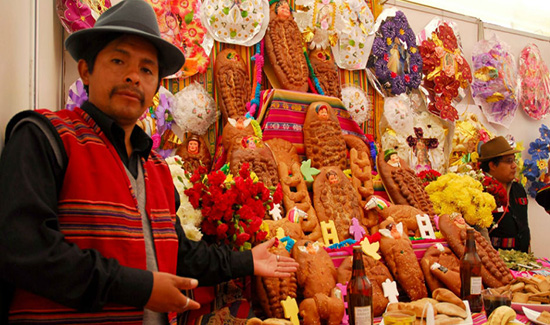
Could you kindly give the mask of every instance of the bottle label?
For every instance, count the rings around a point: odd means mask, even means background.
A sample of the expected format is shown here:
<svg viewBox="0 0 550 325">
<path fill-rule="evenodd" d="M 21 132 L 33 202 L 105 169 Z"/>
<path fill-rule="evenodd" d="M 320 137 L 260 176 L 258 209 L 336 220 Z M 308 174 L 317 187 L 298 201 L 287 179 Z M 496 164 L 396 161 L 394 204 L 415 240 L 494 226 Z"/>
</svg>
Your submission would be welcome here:
<svg viewBox="0 0 550 325">
<path fill-rule="evenodd" d="M 470 294 L 477 295 L 481 294 L 482 286 L 482 278 L 480 277 L 471 277 L 470 284 Z"/>
<path fill-rule="evenodd" d="M 360 307 L 356 307 L 354 308 L 355 318 L 355 324 L 358 324 L 371 325 L 371 306 L 364 306 Z"/>
</svg>

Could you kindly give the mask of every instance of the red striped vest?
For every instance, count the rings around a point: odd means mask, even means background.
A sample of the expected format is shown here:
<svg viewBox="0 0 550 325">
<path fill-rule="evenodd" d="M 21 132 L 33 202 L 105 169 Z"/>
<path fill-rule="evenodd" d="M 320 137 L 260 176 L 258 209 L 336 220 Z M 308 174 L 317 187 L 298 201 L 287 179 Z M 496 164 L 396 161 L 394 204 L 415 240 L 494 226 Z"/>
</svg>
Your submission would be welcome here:
<svg viewBox="0 0 550 325">
<path fill-rule="evenodd" d="M 66 110 L 55 112 L 40 110 L 39 112 L 49 118 L 61 137 L 68 157 L 68 164 L 58 204 L 60 230 L 68 242 L 74 243 L 82 249 L 97 249 L 104 257 L 117 259 L 121 265 L 142 269 L 146 269 L 145 245 L 143 235 L 142 222 L 136 197 L 123 165 L 114 147 L 90 116 L 78 107 L 73 112 Z M 174 189 L 169 169 L 164 161 L 158 154 L 151 152 L 149 159 L 143 162 L 145 185 L 147 196 L 146 210 L 150 219 L 157 257 L 159 271 L 175 274 L 176 270 L 178 241 L 175 229 L 175 206 Z M 10 322 L 88 323 L 117 324 L 142 324 L 143 310 L 138 308 L 116 305 L 106 305 L 101 312 L 81 313 L 23 290 L 16 290 L 10 310 Z M 171 323 L 176 321 L 171 316 Z"/>
</svg>

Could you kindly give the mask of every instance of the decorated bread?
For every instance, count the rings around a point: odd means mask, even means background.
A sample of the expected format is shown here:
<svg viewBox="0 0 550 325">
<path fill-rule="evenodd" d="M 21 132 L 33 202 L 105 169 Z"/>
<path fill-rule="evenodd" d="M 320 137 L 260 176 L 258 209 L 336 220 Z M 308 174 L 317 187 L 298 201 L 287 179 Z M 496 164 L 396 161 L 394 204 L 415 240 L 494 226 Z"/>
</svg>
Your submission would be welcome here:
<svg viewBox="0 0 550 325">
<path fill-rule="evenodd" d="M 184 170 L 191 172 L 197 168 L 202 165 L 206 167 L 209 171 L 210 170 L 212 162 L 210 151 L 206 142 L 203 137 L 193 134 L 187 137 L 182 146 L 177 149 L 176 154 L 182 158 L 183 166 Z"/>
<path fill-rule="evenodd" d="M 258 301 L 268 318 L 284 318 L 284 311 L 280 302 L 288 297 L 293 298 L 297 298 L 297 286 L 295 273 L 288 278 L 266 277 L 255 277 L 256 285 L 256 294 Z M 290 253 L 285 249 L 283 245 L 278 245 L 280 246 L 270 248 L 271 253 L 283 256 L 290 256 Z"/>
<path fill-rule="evenodd" d="M 425 214 L 424 212 L 414 207 L 409 205 L 394 204 L 389 206 L 382 209 L 377 208 L 378 213 L 382 219 L 386 219 L 391 216 L 396 223 L 402 222 L 406 228 L 408 232 L 408 236 L 420 237 L 416 216 Z"/>
<path fill-rule="evenodd" d="M 360 153 L 363 152 L 367 153 L 369 157 L 371 169 L 374 167 L 376 162 L 372 160 L 371 151 L 369 145 L 362 139 L 357 136 L 350 134 L 343 134 L 344 138 L 348 151 L 354 148 Z"/>
<path fill-rule="evenodd" d="M 380 250 L 387 266 L 393 275 L 396 281 L 400 284 L 411 300 L 417 300 L 428 296 L 424 276 L 409 239 L 407 235 L 402 233 L 402 224 L 389 223 L 388 229 L 380 229 L 381 236 L 380 243 Z"/>
<path fill-rule="evenodd" d="M 352 219 L 362 220 L 363 210 L 360 205 L 358 197 L 351 183 L 345 174 L 337 167 L 323 167 L 313 183 L 313 193 L 314 205 L 319 221 L 333 221 L 340 241 L 344 240 L 351 237 L 349 229 L 352 224 Z"/>
<path fill-rule="evenodd" d="M 218 101 L 223 117 L 223 123 L 226 124 L 228 117 L 235 118 L 243 116 L 247 113 L 246 104 L 249 101 L 251 88 L 248 70 L 241 57 L 235 49 L 224 49 L 218 54 L 214 68 L 214 73 L 216 85 L 218 92 Z"/>
<path fill-rule="evenodd" d="M 332 107 L 327 102 L 312 102 L 308 108 L 303 128 L 305 152 L 308 159 L 311 159 L 311 166 L 318 168 L 332 166 L 336 166 L 343 170 L 346 169 L 347 162 L 346 151 L 346 145 L 338 119 Z"/>
<path fill-rule="evenodd" d="M 431 292 L 440 288 L 448 288 L 456 295 L 460 295 L 461 280 L 460 279 L 460 262 L 450 248 L 446 247 L 439 243 L 437 243 L 427 249 L 421 260 L 421 267 L 426 279 L 426 282 Z"/>
<path fill-rule="evenodd" d="M 379 316 L 383 314 L 389 301 L 384 295 L 382 284 L 387 279 L 393 282 L 393 277 L 388 269 L 380 260 L 376 260 L 369 255 L 363 254 L 363 263 L 367 277 L 372 284 L 373 294 L 373 312 L 374 316 Z M 353 261 L 352 255 L 343 260 L 341 264 L 338 268 L 338 283 L 346 284 L 350 280 L 352 271 Z"/>
<path fill-rule="evenodd" d="M 378 155 L 377 160 L 377 167 L 385 188 L 393 203 L 403 205 L 410 205 L 420 210 L 429 215 L 433 225 L 432 215 L 434 215 L 433 206 L 428 195 L 425 190 L 421 181 L 403 159 L 399 158 L 396 152 L 389 149 L 382 154 Z"/>
<path fill-rule="evenodd" d="M 495 288 L 505 285 L 511 282 L 513 278 L 509 270 L 497 251 L 493 247 L 480 233 L 476 231 L 475 236 L 476 246 L 477 252 L 481 259 L 482 263 L 481 275 L 484 285 L 488 287 Z M 447 240 L 450 247 L 459 258 L 465 253 L 466 230 L 471 227 L 467 225 L 462 217 L 458 214 L 452 215 L 442 215 L 439 219 L 439 226 L 440 230 Z"/>
<path fill-rule="evenodd" d="M 252 124 L 252 119 L 245 118 L 244 115 L 234 119 L 232 118 L 228 118 L 228 121 L 223 128 L 222 137 L 222 142 L 223 150 L 226 152 L 227 156 L 230 156 L 230 152 L 233 145 L 236 144 L 236 148 L 241 145 L 242 138 L 255 135 L 255 131 Z"/>
<path fill-rule="evenodd" d="M 234 176 L 238 175 L 240 169 L 243 163 L 249 163 L 250 167 L 250 171 L 255 173 L 258 177 L 260 181 L 264 183 L 267 187 L 275 187 L 279 182 L 276 163 L 270 150 L 260 139 L 254 136 L 247 136 L 241 139 L 241 144 L 231 148 L 229 159 L 231 172 Z"/>
<path fill-rule="evenodd" d="M 359 151 L 353 147 L 350 151 L 350 164 L 352 179 L 351 177 L 352 184 L 355 189 L 359 199 L 359 203 L 361 207 L 364 207 L 371 198 L 374 192 L 371 163 L 369 154 L 365 151 Z M 361 223 L 364 227 L 368 228 L 371 234 L 377 230 L 379 217 L 377 212 L 373 210 L 364 211 L 364 215 Z"/>
<path fill-rule="evenodd" d="M 298 154 L 295 146 L 289 141 L 284 139 L 278 138 L 273 138 L 265 141 L 266 145 L 270 148 L 278 164 L 284 162 L 290 169 L 293 164 L 301 165 L 301 160 Z"/>
<path fill-rule="evenodd" d="M 309 56 L 312 67 L 316 77 L 323 91 L 325 96 L 341 98 L 341 87 L 338 67 L 336 65 L 330 49 L 315 49 L 310 52 Z"/>
<path fill-rule="evenodd" d="M 286 0 L 280 0 L 273 3 L 270 8 L 270 20 L 265 38 L 265 49 L 269 60 L 280 85 L 284 89 L 303 92 L 307 92 L 308 88 L 308 83 L 309 71 L 306 59 L 303 53 L 302 36 L 296 23 L 291 13 L 289 5 Z"/>
<path fill-rule="evenodd" d="M 292 219 L 296 223 L 300 225 L 307 239 L 314 241 L 321 239 L 322 235 L 320 226 L 317 215 L 310 198 L 307 185 L 301 173 L 299 164 L 294 163 L 290 169 L 285 162 L 280 161 L 278 165 L 278 170 L 279 178 L 283 193 L 283 202 L 287 218 Z M 290 218 L 289 214 L 294 215 Z"/>
</svg>

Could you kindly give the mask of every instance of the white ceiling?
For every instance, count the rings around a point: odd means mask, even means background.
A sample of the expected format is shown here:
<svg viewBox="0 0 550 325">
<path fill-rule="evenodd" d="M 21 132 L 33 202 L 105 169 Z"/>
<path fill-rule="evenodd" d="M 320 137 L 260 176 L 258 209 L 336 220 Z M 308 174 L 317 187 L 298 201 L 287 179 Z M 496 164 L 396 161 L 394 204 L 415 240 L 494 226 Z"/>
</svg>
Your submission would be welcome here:
<svg viewBox="0 0 550 325">
<path fill-rule="evenodd" d="M 550 0 L 443 0 L 405 0 L 408 2 L 412 2 L 461 14 L 481 19 L 484 22 L 540 35 L 550 36 Z"/>
</svg>

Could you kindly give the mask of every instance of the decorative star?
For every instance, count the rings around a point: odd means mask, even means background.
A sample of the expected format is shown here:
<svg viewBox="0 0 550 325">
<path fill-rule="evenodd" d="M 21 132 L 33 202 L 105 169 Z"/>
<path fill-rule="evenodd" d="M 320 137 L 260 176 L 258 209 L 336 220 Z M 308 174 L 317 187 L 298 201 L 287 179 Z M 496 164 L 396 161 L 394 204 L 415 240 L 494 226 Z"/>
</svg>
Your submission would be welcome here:
<svg viewBox="0 0 550 325">
<path fill-rule="evenodd" d="M 311 167 L 311 158 L 307 160 L 302 162 L 300 169 L 301 172 L 304 178 L 307 182 L 313 182 L 313 176 L 314 176 L 320 173 L 321 172 L 317 169 L 313 167 Z"/>
<path fill-rule="evenodd" d="M 368 239 L 364 239 L 361 243 L 361 246 L 364 253 L 370 256 L 376 260 L 379 260 L 381 257 L 377 252 L 379 248 L 379 242 L 375 242 L 371 244 Z"/>
</svg>

